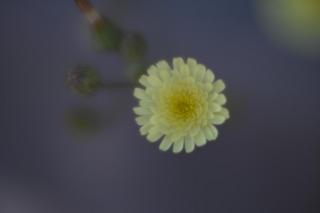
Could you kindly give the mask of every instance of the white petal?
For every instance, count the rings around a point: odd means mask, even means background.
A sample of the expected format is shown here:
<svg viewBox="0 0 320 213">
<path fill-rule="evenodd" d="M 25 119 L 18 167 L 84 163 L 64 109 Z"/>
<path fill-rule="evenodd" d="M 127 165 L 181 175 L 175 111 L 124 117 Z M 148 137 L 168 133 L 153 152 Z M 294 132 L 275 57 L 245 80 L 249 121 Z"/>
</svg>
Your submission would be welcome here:
<svg viewBox="0 0 320 213">
<path fill-rule="evenodd" d="M 184 146 L 185 144 L 185 149 L 186 153 L 190 153 L 194 150 L 195 146 L 194 142 L 193 141 L 192 137 L 189 136 L 185 138 L 185 142 Z"/>
<path fill-rule="evenodd" d="M 215 93 L 219 93 L 221 92 L 225 89 L 225 85 L 223 81 L 221 80 L 217 80 L 217 81 L 213 83 L 213 91 L 217 92 Z"/>
<path fill-rule="evenodd" d="M 168 136 L 165 136 L 160 144 L 159 149 L 163 151 L 167 151 L 171 146 L 172 145 L 172 141 L 170 140 Z"/>
<path fill-rule="evenodd" d="M 179 139 L 181 140 L 175 142 L 173 146 L 173 151 L 175 154 L 180 153 L 183 149 L 184 144 L 184 140 L 183 139 Z"/>
</svg>

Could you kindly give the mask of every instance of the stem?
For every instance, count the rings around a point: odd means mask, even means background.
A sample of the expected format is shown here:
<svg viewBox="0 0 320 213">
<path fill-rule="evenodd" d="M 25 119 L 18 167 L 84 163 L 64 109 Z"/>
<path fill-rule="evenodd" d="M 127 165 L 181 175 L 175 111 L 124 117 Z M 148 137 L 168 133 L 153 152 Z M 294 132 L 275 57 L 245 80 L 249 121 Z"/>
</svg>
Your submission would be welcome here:
<svg viewBox="0 0 320 213">
<path fill-rule="evenodd" d="M 102 18 L 95 8 L 94 7 L 89 0 L 74 0 L 77 6 L 81 12 L 85 15 L 87 20 L 92 24 L 93 24 L 101 20 Z"/>
<path fill-rule="evenodd" d="M 136 85 L 130 82 L 109 82 L 107 83 L 103 83 L 102 87 L 106 89 L 130 89 L 134 87 Z"/>
</svg>

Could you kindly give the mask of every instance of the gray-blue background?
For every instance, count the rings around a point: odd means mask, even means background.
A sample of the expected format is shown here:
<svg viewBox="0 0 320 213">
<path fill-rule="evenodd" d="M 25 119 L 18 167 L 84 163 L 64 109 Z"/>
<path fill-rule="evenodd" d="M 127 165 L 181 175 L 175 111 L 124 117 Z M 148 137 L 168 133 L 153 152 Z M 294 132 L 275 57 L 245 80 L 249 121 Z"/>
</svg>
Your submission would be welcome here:
<svg viewBox="0 0 320 213">
<path fill-rule="evenodd" d="M 304 213 L 319 212 L 320 189 L 319 184 L 319 135 L 320 127 L 319 62 L 293 54 L 271 42 L 259 27 L 254 10 L 254 0 L 164 0 L 160 1 L 142 0 L 97 0 L 93 2 L 102 13 L 109 16 L 126 28 L 143 32 L 149 43 L 149 58 L 152 63 L 162 59 L 170 59 L 175 56 L 193 57 L 214 70 L 217 76 L 224 79 L 227 85 L 228 105 L 231 109 L 231 120 L 221 127 L 219 140 L 195 151 L 192 155 L 175 155 L 158 151 L 157 146 L 149 144 L 139 134 L 131 108 L 136 104 L 129 90 L 104 92 L 88 99 L 80 98 L 68 90 L 64 81 L 66 71 L 79 63 L 92 64 L 102 72 L 105 79 L 120 80 L 124 78 L 122 61 L 116 54 L 98 53 L 92 46 L 87 24 L 72 0 L 47 1 L 43 0 L 0 0 L 0 65 L 1 70 L 0 159 L 0 213 L 71 213 L 131 212 L 146 213 L 210 212 L 225 213 L 237 212 L 246 213 Z M 68 108 L 79 104 L 94 105 L 107 112 L 118 112 L 117 120 L 102 132 L 82 142 L 67 129 L 63 116 Z"/>
</svg>

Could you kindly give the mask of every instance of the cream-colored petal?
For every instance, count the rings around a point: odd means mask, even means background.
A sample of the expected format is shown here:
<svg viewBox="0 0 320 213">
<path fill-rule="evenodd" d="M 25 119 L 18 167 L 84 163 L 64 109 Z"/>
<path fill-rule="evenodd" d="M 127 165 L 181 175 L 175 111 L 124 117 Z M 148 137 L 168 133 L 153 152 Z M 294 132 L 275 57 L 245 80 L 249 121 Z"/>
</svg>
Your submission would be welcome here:
<svg viewBox="0 0 320 213">
<path fill-rule="evenodd" d="M 194 148 L 195 150 L 195 145 L 193 141 L 192 137 L 189 136 L 185 138 L 185 141 L 184 146 L 185 144 L 185 149 L 186 153 L 190 153 L 193 152 Z"/>
<path fill-rule="evenodd" d="M 173 61 L 173 69 L 178 71 L 182 68 L 181 67 L 184 63 L 183 59 L 180 57 L 176 58 L 174 58 Z"/>
<path fill-rule="evenodd" d="M 144 108 L 150 108 L 154 106 L 154 104 L 151 100 L 150 98 L 150 100 L 146 99 L 142 99 L 139 103 L 140 106 Z"/>
<path fill-rule="evenodd" d="M 149 109 L 141 107 L 136 107 L 132 109 L 134 110 L 133 111 L 138 115 L 147 115 L 151 114 L 151 111 Z"/>
<path fill-rule="evenodd" d="M 147 124 L 145 125 L 140 128 L 140 134 L 142 135 L 144 135 L 148 134 L 148 133 L 152 126 L 151 124 Z"/>
<path fill-rule="evenodd" d="M 147 136 L 147 140 L 149 140 L 151 142 L 155 142 L 161 138 L 163 134 L 161 133 L 157 127 L 152 127 L 151 129 L 150 127 L 149 134 Z"/>
<path fill-rule="evenodd" d="M 168 136 L 165 136 L 160 144 L 159 149 L 163 151 L 167 151 L 171 146 L 173 142 L 170 140 Z"/>
<path fill-rule="evenodd" d="M 150 76 L 158 76 L 158 70 L 156 66 L 153 65 L 149 67 L 147 71 L 147 72 L 149 75 Z"/>
<path fill-rule="evenodd" d="M 217 92 L 215 93 L 219 93 L 221 92 L 225 89 L 225 85 L 223 81 L 219 79 L 220 80 L 215 81 L 213 84 L 213 91 Z"/>
<path fill-rule="evenodd" d="M 195 136 L 199 133 L 200 129 L 200 127 L 196 127 L 192 128 L 190 132 L 190 136 Z"/>
<path fill-rule="evenodd" d="M 165 81 L 170 78 L 170 75 L 168 71 L 163 69 L 164 70 L 160 70 L 160 78 L 164 81 Z"/>
<path fill-rule="evenodd" d="M 217 114 L 212 118 L 212 121 L 211 119 L 212 124 L 219 125 L 223 124 L 225 121 L 226 119 L 227 118 L 221 115 Z"/>
<path fill-rule="evenodd" d="M 217 129 L 215 126 L 211 126 L 210 129 L 211 127 L 211 131 L 213 136 L 212 140 L 216 140 L 219 134 L 219 133 Z"/>
<path fill-rule="evenodd" d="M 199 81 L 203 81 L 205 75 L 206 69 L 204 65 L 202 64 L 198 64 L 197 69 L 196 75 L 196 79 Z"/>
<path fill-rule="evenodd" d="M 149 84 L 155 87 L 161 86 L 162 83 L 160 79 L 157 77 L 153 75 L 154 76 L 149 76 L 148 78 L 148 82 L 151 83 Z"/>
<path fill-rule="evenodd" d="M 211 112 L 217 112 L 221 111 L 221 106 L 218 104 L 213 102 L 209 104 L 210 113 Z"/>
<path fill-rule="evenodd" d="M 187 64 L 189 68 L 190 74 L 192 76 L 194 76 L 197 70 L 197 62 L 196 60 L 192 58 L 188 58 L 187 60 Z"/>
<path fill-rule="evenodd" d="M 205 75 L 204 79 L 205 77 L 205 82 L 207 82 L 212 83 L 215 77 L 213 72 L 211 71 L 213 70 L 207 69 L 206 73 L 205 74 Z"/>
<path fill-rule="evenodd" d="M 144 86 L 147 87 L 151 86 L 150 85 L 148 82 L 147 77 L 146 75 L 142 75 L 139 80 L 139 83 Z"/>
<path fill-rule="evenodd" d="M 231 118 L 230 117 L 230 115 L 229 110 L 223 107 L 222 107 L 221 111 L 217 114 L 219 114 L 223 116 L 227 119 Z"/>
<path fill-rule="evenodd" d="M 215 100 L 214 101 L 219 104 L 222 105 L 226 104 L 227 100 L 224 94 L 219 94 Z"/>
<path fill-rule="evenodd" d="M 210 132 L 210 127 L 205 127 L 203 130 L 205 136 L 207 140 L 211 140 L 212 136 L 213 138 L 211 131 Z"/>
<path fill-rule="evenodd" d="M 137 124 L 141 126 L 145 124 L 150 121 L 150 116 L 140 116 L 135 119 Z"/>
<path fill-rule="evenodd" d="M 207 142 L 204 134 L 202 130 L 195 136 L 195 144 L 199 147 L 204 146 Z"/>
<path fill-rule="evenodd" d="M 144 99 L 148 98 L 148 96 L 145 91 L 146 90 L 144 90 L 140 88 L 135 88 L 134 91 L 134 96 L 139 99 Z"/>
<path fill-rule="evenodd" d="M 161 70 L 165 69 L 163 70 L 170 70 L 171 68 L 169 64 L 164 60 L 161 61 L 160 60 L 157 64 L 157 67 L 161 69 Z"/>
<path fill-rule="evenodd" d="M 184 140 L 183 139 L 179 139 L 181 140 L 174 142 L 173 147 L 173 151 L 175 154 L 180 153 L 183 149 L 184 144 Z"/>
</svg>

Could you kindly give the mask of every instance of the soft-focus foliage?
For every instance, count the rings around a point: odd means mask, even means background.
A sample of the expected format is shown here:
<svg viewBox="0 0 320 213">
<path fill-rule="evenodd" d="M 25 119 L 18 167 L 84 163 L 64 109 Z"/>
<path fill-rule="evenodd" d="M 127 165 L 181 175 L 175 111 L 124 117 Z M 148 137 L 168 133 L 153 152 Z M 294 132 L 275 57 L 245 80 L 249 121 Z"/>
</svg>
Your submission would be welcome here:
<svg viewBox="0 0 320 213">
<path fill-rule="evenodd" d="M 272 38 L 285 45 L 290 49 L 304 54 L 316 56 L 320 55 L 320 0 L 258 0 L 257 8 L 258 10 L 258 17 L 264 29 L 266 29 Z"/>
</svg>

